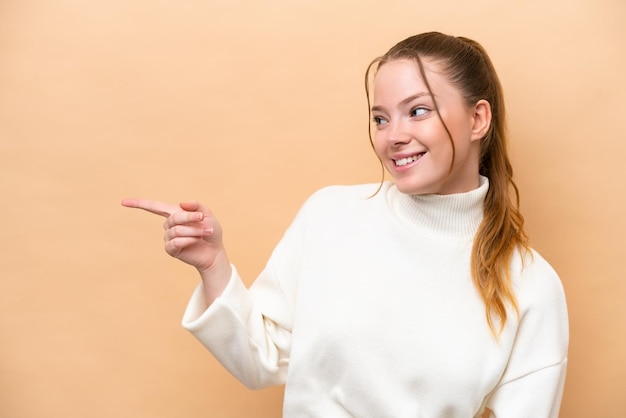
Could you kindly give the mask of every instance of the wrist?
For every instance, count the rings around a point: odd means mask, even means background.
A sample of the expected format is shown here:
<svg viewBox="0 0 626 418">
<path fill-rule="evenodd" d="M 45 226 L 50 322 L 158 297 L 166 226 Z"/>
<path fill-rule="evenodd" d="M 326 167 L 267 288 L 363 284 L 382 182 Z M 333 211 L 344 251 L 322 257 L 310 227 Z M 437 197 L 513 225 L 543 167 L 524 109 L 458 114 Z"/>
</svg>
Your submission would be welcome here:
<svg viewBox="0 0 626 418">
<path fill-rule="evenodd" d="M 224 251 L 222 251 L 217 255 L 215 260 L 210 267 L 203 269 L 198 269 L 203 284 L 205 297 L 208 305 L 209 305 L 218 297 L 222 294 L 228 283 L 232 275 L 232 267 Z"/>
</svg>

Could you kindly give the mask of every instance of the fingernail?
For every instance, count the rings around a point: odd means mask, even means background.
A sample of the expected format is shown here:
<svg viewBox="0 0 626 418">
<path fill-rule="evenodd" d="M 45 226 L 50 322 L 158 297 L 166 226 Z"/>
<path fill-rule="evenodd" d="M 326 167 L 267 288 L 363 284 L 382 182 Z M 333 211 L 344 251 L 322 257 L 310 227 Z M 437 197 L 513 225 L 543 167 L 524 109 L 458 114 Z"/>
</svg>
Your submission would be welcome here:
<svg viewBox="0 0 626 418">
<path fill-rule="evenodd" d="M 210 228 L 206 228 L 204 231 L 205 234 L 207 235 L 211 235 L 214 231 L 214 230 L 211 226 Z"/>
</svg>

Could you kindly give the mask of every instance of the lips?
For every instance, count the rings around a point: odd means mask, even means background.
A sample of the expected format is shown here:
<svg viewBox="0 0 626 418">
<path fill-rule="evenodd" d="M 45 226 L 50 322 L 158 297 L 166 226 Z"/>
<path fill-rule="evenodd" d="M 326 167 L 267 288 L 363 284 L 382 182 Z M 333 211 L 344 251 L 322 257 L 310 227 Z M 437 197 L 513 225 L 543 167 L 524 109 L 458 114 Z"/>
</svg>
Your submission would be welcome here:
<svg viewBox="0 0 626 418">
<path fill-rule="evenodd" d="M 393 159 L 393 161 L 396 167 L 401 167 L 416 161 L 420 159 L 424 154 L 425 156 L 425 152 L 421 152 L 421 153 L 398 159 Z"/>
</svg>

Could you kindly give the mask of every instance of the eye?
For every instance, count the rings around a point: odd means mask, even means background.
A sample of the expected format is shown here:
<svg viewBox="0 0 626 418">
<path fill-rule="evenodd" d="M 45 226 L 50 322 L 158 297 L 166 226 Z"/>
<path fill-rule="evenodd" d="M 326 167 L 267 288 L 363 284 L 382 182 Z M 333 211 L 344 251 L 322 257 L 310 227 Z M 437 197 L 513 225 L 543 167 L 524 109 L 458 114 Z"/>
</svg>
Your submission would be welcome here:
<svg viewBox="0 0 626 418">
<path fill-rule="evenodd" d="M 430 110 L 428 108 L 421 106 L 417 106 L 410 111 L 410 116 L 413 117 L 418 117 L 426 115 Z"/>
<path fill-rule="evenodd" d="M 380 116 L 374 116 L 372 119 L 373 122 L 378 126 L 380 126 L 388 122 L 387 121 L 387 120 Z"/>
</svg>

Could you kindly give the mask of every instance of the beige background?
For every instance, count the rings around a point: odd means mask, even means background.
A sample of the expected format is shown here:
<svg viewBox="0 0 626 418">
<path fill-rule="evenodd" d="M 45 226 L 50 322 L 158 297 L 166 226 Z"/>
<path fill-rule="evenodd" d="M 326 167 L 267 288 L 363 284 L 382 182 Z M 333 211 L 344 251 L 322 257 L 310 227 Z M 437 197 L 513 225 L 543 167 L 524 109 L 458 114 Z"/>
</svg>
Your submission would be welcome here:
<svg viewBox="0 0 626 418">
<path fill-rule="evenodd" d="M 515 166 L 529 232 L 534 245 L 560 272 L 568 298 L 571 323 L 570 365 L 561 417 L 624 417 L 626 406 L 626 368 L 624 235 L 626 131 L 625 127 L 626 3 L 622 0 L 441 1 L 437 2 L 353 0 L 200 1 L 126 0 L 1 0 L 0 5 L 0 260 L 0 417 L 279 417 L 282 388 L 250 392 L 228 375 L 180 325 L 181 314 L 197 279 L 192 269 L 166 256 L 161 247 L 161 219 L 119 206 L 122 197 L 139 196 L 174 201 L 195 197 L 211 206 L 223 222 L 230 257 L 251 282 L 304 199 L 317 188 L 328 184 L 378 181 L 380 171 L 366 138 L 367 117 L 362 78 L 367 63 L 403 37 L 431 29 L 478 39 L 489 50 L 505 85 Z"/>
</svg>

